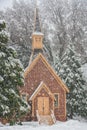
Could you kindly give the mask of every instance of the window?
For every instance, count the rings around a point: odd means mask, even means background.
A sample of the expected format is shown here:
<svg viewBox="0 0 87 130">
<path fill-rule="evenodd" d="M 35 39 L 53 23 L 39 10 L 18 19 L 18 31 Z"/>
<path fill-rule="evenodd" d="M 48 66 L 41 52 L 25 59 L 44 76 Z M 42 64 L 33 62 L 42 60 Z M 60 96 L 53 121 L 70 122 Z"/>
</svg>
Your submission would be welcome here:
<svg viewBox="0 0 87 130">
<path fill-rule="evenodd" d="M 34 38 L 36 39 L 36 42 L 40 42 L 41 40 L 41 38 L 39 37 Z"/>
<path fill-rule="evenodd" d="M 39 43 L 41 40 L 41 38 L 39 38 Z"/>
<path fill-rule="evenodd" d="M 26 94 L 22 94 L 22 99 L 26 101 Z"/>
<path fill-rule="evenodd" d="M 55 98 L 54 105 L 56 107 L 58 107 L 58 94 L 54 94 Z"/>
<path fill-rule="evenodd" d="M 36 42 L 38 42 L 38 38 L 36 38 Z"/>
</svg>

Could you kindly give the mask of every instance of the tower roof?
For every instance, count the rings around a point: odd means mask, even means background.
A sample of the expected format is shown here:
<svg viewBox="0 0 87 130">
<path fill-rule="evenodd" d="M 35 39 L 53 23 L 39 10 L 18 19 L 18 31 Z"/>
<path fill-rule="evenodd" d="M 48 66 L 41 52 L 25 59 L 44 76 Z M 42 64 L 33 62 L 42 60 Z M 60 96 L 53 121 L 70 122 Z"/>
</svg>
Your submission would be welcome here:
<svg viewBox="0 0 87 130">
<path fill-rule="evenodd" d="M 41 28 L 39 18 L 38 12 L 38 8 L 36 6 L 35 15 L 35 19 L 34 28 L 34 32 L 41 32 Z"/>
</svg>

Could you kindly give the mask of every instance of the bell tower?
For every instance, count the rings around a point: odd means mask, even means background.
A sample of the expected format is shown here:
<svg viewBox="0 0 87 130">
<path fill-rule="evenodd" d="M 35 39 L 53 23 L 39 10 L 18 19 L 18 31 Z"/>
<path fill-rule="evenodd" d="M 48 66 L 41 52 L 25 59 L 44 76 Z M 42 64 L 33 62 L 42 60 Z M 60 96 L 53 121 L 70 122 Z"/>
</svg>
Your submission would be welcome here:
<svg viewBox="0 0 87 130">
<path fill-rule="evenodd" d="M 43 53 L 43 36 L 44 36 L 41 30 L 41 26 L 39 18 L 38 10 L 37 5 L 37 0 L 36 0 L 36 4 L 35 13 L 34 28 L 32 35 L 32 50 L 31 55 L 29 61 L 29 66 L 32 62 L 34 58 L 35 60 L 35 58 L 39 53 Z"/>
<path fill-rule="evenodd" d="M 38 10 L 38 9 L 36 6 L 35 13 L 35 18 L 34 27 L 34 31 L 32 35 L 32 50 L 33 52 L 38 51 L 38 52 L 43 50 L 43 42 L 42 44 L 43 38 L 43 33 L 41 31 L 41 27 L 39 19 Z"/>
</svg>

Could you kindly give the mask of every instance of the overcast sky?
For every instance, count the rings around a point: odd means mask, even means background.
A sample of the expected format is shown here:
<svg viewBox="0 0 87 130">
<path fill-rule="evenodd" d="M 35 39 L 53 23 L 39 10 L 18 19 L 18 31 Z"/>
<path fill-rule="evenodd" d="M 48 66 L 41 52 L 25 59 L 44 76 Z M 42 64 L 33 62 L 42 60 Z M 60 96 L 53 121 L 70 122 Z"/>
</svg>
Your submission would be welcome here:
<svg viewBox="0 0 87 130">
<path fill-rule="evenodd" d="M 12 5 L 12 1 L 14 0 L 0 0 L 0 10 L 4 10 L 5 8 L 13 6 Z"/>
<path fill-rule="evenodd" d="M 12 7 L 12 2 L 15 0 L 0 0 L 0 10 L 4 10 L 8 7 Z M 38 0 L 38 5 L 40 2 L 40 0 Z M 23 1 L 27 1 L 29 0 L 25 0 Z M 37 0 L 35 0 L 35 1 L 36 1 Z"/>
</svg>

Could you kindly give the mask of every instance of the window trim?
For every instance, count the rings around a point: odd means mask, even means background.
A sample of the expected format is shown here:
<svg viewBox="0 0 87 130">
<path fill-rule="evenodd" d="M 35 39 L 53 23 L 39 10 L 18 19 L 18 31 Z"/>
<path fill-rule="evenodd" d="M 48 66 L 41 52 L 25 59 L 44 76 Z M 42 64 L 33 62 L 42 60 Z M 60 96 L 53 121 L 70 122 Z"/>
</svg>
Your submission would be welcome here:
<svg viewBox="0 0 87 130">
<path fill-rule="evenodd" d="M 26 93 L 21 93 L 21 98 L 26 101 L 27 101 L 28 97 L 28 94 Z M 25 99 L 23 99 L 23 95 L 25 95 Z"/>
<path fill-rule="evenodd" d="M 54 102 L 54 108 L 59 108 L 59 93 L 54 93 L 54 98 L 56 94 L 57 96 L 58 94 L 58 106 L 55 106 L 55 99 Z"/>
</svg>

